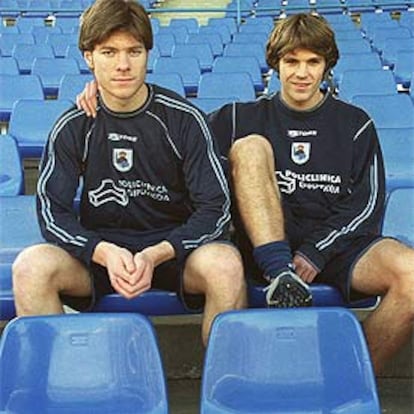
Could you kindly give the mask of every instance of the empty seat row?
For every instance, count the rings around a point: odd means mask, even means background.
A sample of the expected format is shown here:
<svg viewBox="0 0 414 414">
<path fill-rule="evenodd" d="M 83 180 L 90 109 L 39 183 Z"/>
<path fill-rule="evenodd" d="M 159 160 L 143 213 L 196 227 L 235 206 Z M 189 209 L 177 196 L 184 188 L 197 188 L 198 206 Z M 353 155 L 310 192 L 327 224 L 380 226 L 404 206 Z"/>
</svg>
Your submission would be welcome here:
<svg viewBox="0 0 414 414">
<path fill-rule="evenodd" d="M 368 349 L 360 324 L 353 313 L 345 309 L 333 308 L 329 309 L 258 310 L 233 311 L 219 315 L 213 323 L 203 366 L 200 412 L 204 414 L 217 413 L 242 413 L 285 412 L 293 410 L 303 413 L 343 411 L 343 407 L 350 407 L 358 413 L 380 414 L 378 394 Z M 93 314 L 20 317 L 7 325 L 0 342 L 0 410 L 6 412 L 23 412 L 27 414 L 42 412 L 68 412 L 80 414 L 117 413 L 144 414 L 165 414 L 169 412 L 169 405 L 165 374 L 157 338 L 151 322 L 141 314 Z"/>
</svg>

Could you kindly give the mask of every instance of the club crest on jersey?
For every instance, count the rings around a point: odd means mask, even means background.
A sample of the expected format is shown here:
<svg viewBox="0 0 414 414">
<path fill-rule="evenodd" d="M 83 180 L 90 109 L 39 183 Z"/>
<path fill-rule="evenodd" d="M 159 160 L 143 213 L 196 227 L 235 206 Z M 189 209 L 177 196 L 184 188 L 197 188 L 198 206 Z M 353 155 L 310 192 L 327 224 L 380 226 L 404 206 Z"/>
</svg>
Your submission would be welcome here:
<svg viewBox="0 0 414 414">
<path fill-rule="evenodd" d="M 304 164 L 308 161 L 310 157 L 310 153 L 311 145 L 309 142 L 293 142 L 291 148 L 291 158 L 296 164 L 300 165 Z"/>
<path fill-rule="evenodd" d="M 132 167 L 133 163 L 133 153 L 132 149 L 117 148 L 113 148 L 113 164 L 116 169 L 121 172 L 125 172 L 129 171 Z"/>
</svg>

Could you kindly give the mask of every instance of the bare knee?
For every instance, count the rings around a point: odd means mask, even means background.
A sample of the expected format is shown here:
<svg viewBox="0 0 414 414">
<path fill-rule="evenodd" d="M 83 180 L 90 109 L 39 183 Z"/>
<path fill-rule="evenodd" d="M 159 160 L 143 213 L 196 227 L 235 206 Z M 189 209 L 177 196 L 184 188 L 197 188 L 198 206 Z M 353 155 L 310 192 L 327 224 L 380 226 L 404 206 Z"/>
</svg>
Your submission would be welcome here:
<svg viewBox="0 0 414 414">
<path fill-rule="evenodd" d="M 232 145 L 229 156 L 230 162 L 234 167 L 242 163 L 244 167 L 246 163 L 263 165 L 263 163 L 267 158 L 273 159 L 273 151 L 270 142 L 263 136 L 254 134 L 238 140 Z"/>
<path fill-rule="evenodd" d="M 189 268 L 187 281 L 190 289 L 201 290 L 207 295 L 213 295 L 217 292 L 223 296 L 239 296 L 244 294 L 246 287 L 242 262 L 240 254 L 237 249 L 230 245 L 222 243 L 212 243 L 201 247 L 195 251 L 189 259 Z"/>
</svg>

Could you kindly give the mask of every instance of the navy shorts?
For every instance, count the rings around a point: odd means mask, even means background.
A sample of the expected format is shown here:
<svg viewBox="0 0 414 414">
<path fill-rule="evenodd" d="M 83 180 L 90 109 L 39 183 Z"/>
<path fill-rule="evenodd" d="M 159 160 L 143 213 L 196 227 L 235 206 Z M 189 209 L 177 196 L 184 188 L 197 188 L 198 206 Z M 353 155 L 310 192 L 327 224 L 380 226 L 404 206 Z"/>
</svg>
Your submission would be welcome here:
<svg viewBox="0 0 414 414">
<path fill-rule="evenodd" d="M 204 295 L 195 295 L 184 292 L 182 280 L 185 262 L 180 263 L 173 259 L 159 265 L 155 268 L 151 286 L 152 288 L 176 292 L 186 309 L 190 312 L 198 313 L 204 308 Z M 111 285 L 106 268 L 93 263 L 90 268 L 90 273 L 93 293 L 91 297 L 77 297 L 61 295 L 62 302 L 73 309 L 80 311 L 90 311 L 99 299 L 108 294 L 116 293 Z M 129 250 L 134 254 L 142 249 L 146 246 L 142 245 L 137 249 L 132 250 L 126 246 L 122 246 Z M 217 241 L 218 242 L 229 243 L 227 240 Z"/>
</svg>

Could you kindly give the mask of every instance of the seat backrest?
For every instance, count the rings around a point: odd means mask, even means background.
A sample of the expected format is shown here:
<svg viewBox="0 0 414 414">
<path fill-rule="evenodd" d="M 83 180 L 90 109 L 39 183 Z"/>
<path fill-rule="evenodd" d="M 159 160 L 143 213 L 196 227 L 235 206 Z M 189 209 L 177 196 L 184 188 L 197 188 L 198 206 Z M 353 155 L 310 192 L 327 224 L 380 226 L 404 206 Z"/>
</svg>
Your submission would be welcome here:
<svg viewBox="0 0 414 414">
<path fill-rule="evenodd" d="M 2 33 L 0 36 L 0 48 L 2 56 L 12 56 L 12 52 L 15 45 L 20 44 L 35 44 L 34 36 L 30 33 Z"/>
<path fill-rule="evenodd" d="M 210 17 L 208 20 L 207 25 L 209 26 L 213 26 L 217 25 L 220 26 L 224 25 L 229 28 L 231 34 L 233 34 L 238 31 L 238 29 L 235 18 L 230 17 Z"/>
<path fill-rule="evenodd" d="M 393 70 L 395 77 L 395 79 L 398 84 L 402 84 L 405 88 L 411 87 L 410 82 L 411 84 L 411 77 L 414 72 L 414 48 L 411 50 L 401 51 L 397 52 L 395 61 L 395 65 Z M 413 43 L 414 45 L 414 38 L 412 38 Z"/>
<path fill-rule="evenodd" d="M 11 321 L 3 332 L 0 345 L 0 380 L 2 385 L 0 393 L 0 410 L 25 413 L 68 412 L 80 414 L 122 413 L 139 414 L 164 414 L 168 412 L 165 377 L 154 329 L 147 318 L 138 314 L 91 314 L 23 317 Z"/>
<path fill-rule="evenodd" d="M 186 95 L 183 81 L 181 77 L 178 73 L 148 73 L 146 76 L 146 82 L 153 84 L 156 84 L 160 86 L 171 90 L 179 94 L 180 96 L 185 97 Z"/>
<path fill-rule="evenodd" d="M 54 51 L 55 57 L 65 57 L 67 48 L 69 45 L 73 44 L 77 45 L 78 41 L 78 35 L 75 33 L 49 33 L 46 39 L 46 43 L 51 45 Z"/>
<path fill-rule="evenodd" d="M 392 72 L 388 70 L 378 69 L 371 70 L 347 70 L 343 72 L 341 81 L 339 85 L 339 95 L 342 99 L 351 100 L 354 95 L 362 95 L 360 94 L 373 95 L 396 94 L 398 93 L 396 84 Z"/>
<path fill-rule="evenodd" d="M 13 57 L 17 60 L 20 71 L 23 74 L 27 74 L 31 72 L 32 65 L 35 58 L 54 58 L 53 48 L 50 45 L 42 43 L 43 44 L 35 44 L 31 45 L 25 44 L 19 44 L 14 47 L 12 54 Z"/>
<path fill-rule="evenodd" d="M 15 196 L 23 193 L 24 189 L 24 181 L 23 170 L 19 152 L 16 141 L 9 135 L 2 135 L 0 139 L 0 196 Z"/>
<path fill-rule="evenodd" d="M 237 101 L 239 100 L 235 97 L 229 96 L 230 97 L 214 98 L 190 98 L 190 101 L 200 109 L 206 113 L 208 113 L 207 114 L 219 109 L 226 104 Z"/>
<path fill-rule="evenodd" d="M 11 75 L 18 75 L 20 74 L 19 67 L 17 63 L 17 60 L 13 57 L 0 57 L 0 74 Z"/>
<path fill-rule="evenodd" d="M 221 38 L 223 45 L 225 45 L 231 42 L 232 40 L 232 35 L 228 26 L 226 25 L 208 25 L 206 26 L 200 26 L 199 31 L 200 34 L 209 34 L 207 33 L 219 34 Z"/>
<path fill-rule="evenodd" d="M 391 95 L 359 95 L 353 96 L 351 102 L 356 105 L 361 107 L 366 110 L 373 119 L 377 128 L 410 128 L 414 127 L 414 105 L 408 94 L 393 94 Z"/>
<path fill-rule="evenodd" d="M 204 98 L 206 97 L 211 98 L 220 98 L 232 96 L 241 101 L 251 101 L 255 99 L 255 91 L 253 81 L 249 74 L 245 72 L 222 73 L 216 72 L 206 73 L 201 74 L 197 97 Z"/>
<path fill-rule="evenodd" d="M 158 48 L 161 56 L 172 56 L 172 53 L 174 48 L 176 44 L 175 36 L 171 33 L 163 33 L 159 32 L 154 35 L 154 43 Z"/>
<path fill-rule="evenodd" d="M 183 44 L 177 44 L 173 50 L 172 57 L 195 57 L 198 59 L 201 71 L 208 71 L 212 69 L 213 60 L 214 58 L 213 53 L 211 47 L 209 43 L 202 43 L 196 44 L 187 43 Z"/>
<path fill-rule="evenodd" d="M 409 188 L 397 188 L 392 191 L 387 201 L 383 223 L 383 228 L 382 233 L 386 236 L 391 236 L 396 238 L 414 248 L 414 217 L 413 213 L 414 199 L 414 187 Z"/>
<path fill-rule="evenodd" d="M 210 33 L 201 32 L 189 34 L 188 38 L 187 43 L 208 43 L 212 50 L 214 56 L 218 56 L 222 55 L 223 51 L 223 42 L 222 38 L 219 33 Z"/>
<path fill-rule="evenodd" d="M 263 80 L 261 71 L 259 63 L 256 57 L 252 56 L 221 56 L 223 57 L 218 57 L 214 60 L 213 65 L 212 71 L 218 73 L 222 72 L 226 73 L 241 72 L 247 72 L 251 77 L 256 88 L 262 90 L 263 88 Z"/>
<path fill-rule="evenodd" d="M 385 169 L 387 190 L 391 191 L 396 188 L 409 187 L 414 187 L 414 128 L 379 128 L 377 130 L 385 165 Z"/>
<path fill-rule="evenodd" d="M 61 79 L 59 86 L 57 99 L 62 100 L 69 100 L 73 102 L 77 101 L 76 100 L 76 96 L 84 89 L 86 83 L 92 80 L 94 76 L 86 74 L 65 74 Z"/>
<path fill-rule="evenodd" d="M 188 17 L 190 18 L 171 18 L 169 24 L 170 27 L 185 26 L 187 29 L 188 33 L 197 33 L 199 29 L 199 26 L 198 21 L 196 18 L 192 18 Z"/>
<path fill-rule="evenodd" d="M 268 67 L 266 61 L 264 48 L 262 44 L 256 42 L 252 42 L 248 44 L 244 43 L 231 43 L 227 45 L 224 49 L 223 56 L 254 56 L 258 59 L 260 67 L 262 71 L 267 71 Z"/>
<path fill-rule="evenodd" d="M 48 136 L 54 124 L 60 115 L 61 115 L 74 104 L 68 100 L 44 100 L 22 99 L 14 104 L 9 124 L 9 134 L 15 138 L 18 144 L 20 152 L 23 158 L 30 157 L 40 157 L 46 142 Z"/>
<path fill-rule="evenodd" d="M 357 413 L 380 413 L 375 380 L 366 342 L 359 322 L 352 312 L 342 308 L 274 309 L 232 311 L 221 314 L 214 321 L 210 335 L 205 358 L 202 385 L 201 414 L 245 412 L 250 414 L 268 412 L 338 412 L 349 406 Z"/>
<path fill-rule="evenodd" d="M 12 110 L 14 104 L 17 100 L 26 98 L 43 100 L 44 97 L 42 85 L 39 77 L 35 75 L 0 75 L 0 121 L 9 120 Z"/>
</svg>

